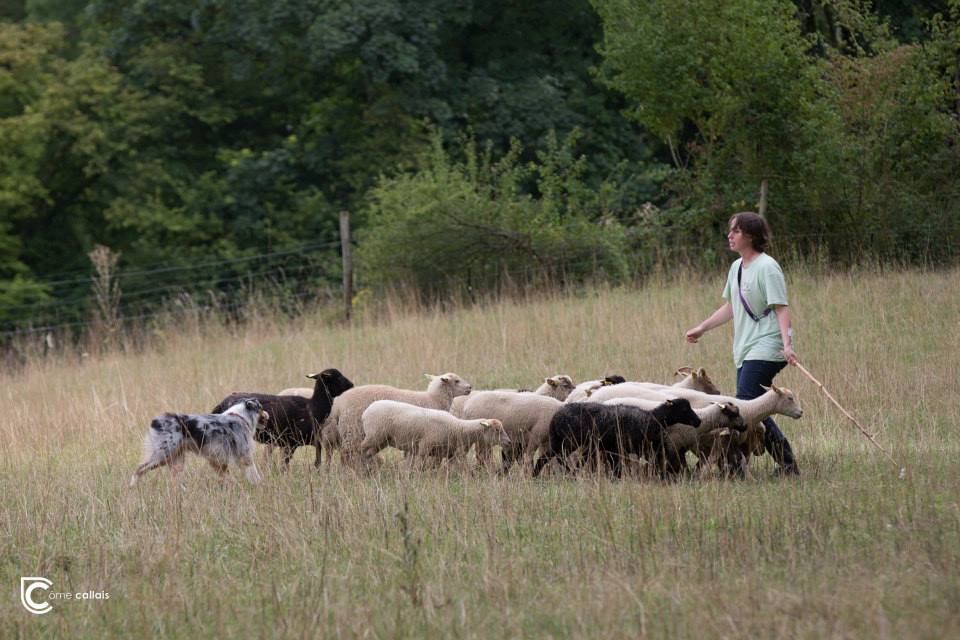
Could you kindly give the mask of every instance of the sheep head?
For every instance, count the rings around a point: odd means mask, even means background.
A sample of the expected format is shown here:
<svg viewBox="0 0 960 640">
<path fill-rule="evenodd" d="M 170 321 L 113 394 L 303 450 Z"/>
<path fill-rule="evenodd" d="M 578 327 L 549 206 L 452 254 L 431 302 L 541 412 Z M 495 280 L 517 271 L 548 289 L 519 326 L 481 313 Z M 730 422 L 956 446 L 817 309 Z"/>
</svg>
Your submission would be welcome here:
<svg viewBox="0 0 960 640">
<path fill-rule="evenodd" d="M 570 376 L 562 374 L 559 374 L 554 376 L 545 378 L 544 381 L 552 387 L 559 388 L 568 388 L 572 390 L 575 386 Z"/>
<path fill-rule="evenodd" d="M 680 367 L 675 372 L 675 376 L 683 379 L 686 383 L 684 386 L 705 393 L 715 395 L 719 394 L 720 390 L 709 377 L 703 367 L 696 369 L 689 367 Z"/>
<path fill-rule="evenodd" d="M 501 446 L 506 446 L 510 444 L 511 440 L 509 436 L 506 432 L 501 421 L 498 419 L 490 418 L 480 420 L 480 425 L 485 429 L 489 439 L 496 439 Z"/>
<path fill-rule="evenodd" d="M 427 378 L 431 380 L 430 387 L 432 387 L 436 384 L 442 385 L 449 393 L 451 397 L 467 395 L 472 391 L 472 385 L 453 372 L 449 372 L 438 376 L 428 374 L 424 374 Z"/>
<path fill-rule="evenodd" d="M 728 427 L 739 432 L 745 431 L 747 427 L 740 413 L 739 407 L 736 404 L 728 402 L 716 402 L 715 404 L 720 407 L 721 414 L 726 418 Z"/>
<path fill-rule="evenodd" d="M 798 400 L 792 391 L 785 388 L 781 388 L 771 384 L 771 387 L 761 386 L 767 393 L 775 393 L 777 397 L 776 409 L 777 413 L 796 419 L 801 419 L 803 412 Z"/>
</svg>

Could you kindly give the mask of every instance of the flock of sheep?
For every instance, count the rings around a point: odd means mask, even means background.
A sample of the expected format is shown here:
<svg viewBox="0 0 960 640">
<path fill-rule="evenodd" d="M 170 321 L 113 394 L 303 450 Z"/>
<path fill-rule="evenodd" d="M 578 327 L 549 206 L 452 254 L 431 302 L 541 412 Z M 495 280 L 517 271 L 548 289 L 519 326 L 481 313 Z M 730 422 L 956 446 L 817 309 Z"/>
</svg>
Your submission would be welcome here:
<svg viewBox="0 0 960 640">
<path fill-rule="evenodd" d="M 474 446 L 478 464 L 490 464 L 492 447 L 501 447 L 500 469 L 506 473 L 514 463 L 525 462 L 536 477 L 551 460 L 570 473 L 584 466 L 607 470 L 620 477 L 626 463 L 641 465 L 646 472 L 661 477 L 673 477 L 688 472 L 686 453 L 695 454 L 699 470 L 719 468 L 722 473 L 744 475 L 750 455 L 763 455 L 763 419 L 776 413 L 799 419 L 803 413 L 793 392 L 773 386 L 757 399 L 742 400 L 722 395 L 703 369 L 679 368 L 674 385 L 626 381 L 621 375 L 575 384 L 568 375 L 550 376 L 535 391 L 477 390 L 455 373 L 431 376 L 425 391 L 407 390 L 385 385 L 355 385 L 335 368 L 308 376 L 315 380 L 313 388 L 286 389 L 278 394 L 233 393 L 212 409 L 217 415 L 246 400 L 257 399 L 264 412 L 251 437 L 266 445 L 268 458 L 274 446 L 282 449 L 285 466 L 299 446 L 316 446 L 315 466 L 320 467 L 324 448 L 328 463 L 339 448 L 343 463 L 362 470 L 376 463 L 378 453 L 389 446 L 404 451 L 410 466 L 427 466 L 464 456 Z"/>
</svg>

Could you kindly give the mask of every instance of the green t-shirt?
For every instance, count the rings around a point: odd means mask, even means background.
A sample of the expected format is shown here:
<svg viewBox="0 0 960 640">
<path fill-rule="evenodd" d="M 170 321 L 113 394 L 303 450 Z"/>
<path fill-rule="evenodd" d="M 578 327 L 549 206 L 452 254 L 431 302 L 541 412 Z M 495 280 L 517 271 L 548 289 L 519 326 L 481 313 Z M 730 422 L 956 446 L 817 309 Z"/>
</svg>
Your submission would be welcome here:
<svg viewBox="0 0 960 640">
<path fill-rule="evenodd" d="M 743 258 L 735 260 L 729 270 L 723 297 L 732 305 L 734 329 L 733 355 L 736 368 L 740 368 L 745 360 L 784 361 L 782 339 L 776 313 L 772 311 L 758 321 L 754 321 L 746 311 L 737 292 L 737 275 Z M 788 305 L 784 275 L 778 263 L 766 253 L 762 253 L 742 270 L 741 283 L 742 293 L 754 314 L 760 317 L 771 305 Z"/>
</svg>

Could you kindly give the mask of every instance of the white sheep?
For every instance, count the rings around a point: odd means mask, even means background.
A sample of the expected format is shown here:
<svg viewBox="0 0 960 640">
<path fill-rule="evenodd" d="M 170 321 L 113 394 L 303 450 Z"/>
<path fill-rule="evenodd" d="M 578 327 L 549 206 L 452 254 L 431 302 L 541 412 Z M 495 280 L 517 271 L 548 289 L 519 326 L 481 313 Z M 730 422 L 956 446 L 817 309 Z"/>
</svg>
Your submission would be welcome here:
<svg viewBox="0 0 960 640">
<path fill-rule="evenodd" d="M 392 400 L 377 400 L 364 410 L 361 417 L 365 435 L 361 445 L 361 454 L 364 460 L 369 460 L 385 447 L 391 446 L 411 454 L 409 459 L 411 464 L 422 464 L 431 458 L 435 461 L 452 458 L 464 453 L 472 446 L 479 443 L 509 445 L 510 440 L 501 421 L 494 418 L 472 419 L 460 419 L 446 411 L 420 407 Z"/>
<path fill-rule="evenodd" d="M 471 385 L 455 373 L 446 373 L 438 376 L 424 374 L 430 381 L 425 391 L 406 390 L 386 385 L 363 385 L 352 388 L 335 399 L 330 415 L 321 428 L 321 442 L 330 452 L 334 448 L 341 447 L 345 462 L 353 461 L 358 453 L 364 437 L 362 414 L 373 402 L 380 400 L 393 400 L 416 406 L 444 411 L 449 411 L 454 398 L 471 393 Z"/>
<path fill-rule="evenodd" d="M 707 394 L 719 394 L 719 390 L 712 381 L 703 368 L 695 370 L 689 367 L 681 367 L 673 373 L 678 379 L 673 385 L 667 385 L 650 382 L 627 382 L 613 383 L 600 381 L 592 388 L 586 388 L 582 394 L 575 392 L 568 397 L 567 402 L 580 401 L 601 402 L 618 397 L 637 397 L 645 399 L 663 401 L 680 397 L 687 397 L 681 393 L 687 391 L 697 391 Z"/>
<path fill-rule="evenodd" d="M 575 387 L 573 380 L 570 376 L 563 374 L 557 374 L 557 375 L 544 378 L 544 382 L 536 389 L 532 392 L 522 391 L 518 392 L 511 389 L 497 389 L 491 391 L 504 391 L 522 393 L 531 393 L 537 395 L 555 398 L 560 401 L 563 401 Z M 463 408 L 469 396 L 460 396 L 454 399 L 449 412 L 458 417 L 464 417 L 463 412 Z M 480 391 L 474 391 L 473 394 L 480 393 Z"/>
<path fill-rule="evenodd" d="M 620 384 L 600 387 L 593 391 L 585 401 L 602 403 L 615 398 L 638 398 L 656 401 L 660 403 L 681 397 L 678 392 L 685 390 L 669 386 L 664 386 L 641 382 L 625 382 Z M 691 406 L 695 406 L 691 400 Z"/>
<path fill-rule="evenodd" d="M 577 385 L 572 391 L 564 400 L 569 403 L 586 401 L 597 389 L 606 386 L 620 384 L 626 381 L 624 377 L 619 375 L 608 375 L 602 379 L 585 381 Z"/>
<path fill-rule="evenodd" d="M 531 453 L 549 437 L 549 427 L 550 421 L 563 402 L 552 397 L 536 394 L 506 391 L 484 391 L 469 395 L 463 409 L 463 417 L 468 419 L 487 418 L 496 418 L 500 420 L 511 440 L 511 445 L 501 449 L 503 473 L 508 471 L 511 465 L 526 453 Z M 483 444 L 477 447 L 477 461 L 486 462 L 489 451 Z"/>
<path fill-rule="evenodd" d="M 553 376 L 545 378 L 543 383 L 533 392 L 534 394 L 554 398 L 560 401 L 564 401 L 568 397 L 575 387 L 573 380 L 569 375 L 562 374 L 558 374 Z"/>
</svg>

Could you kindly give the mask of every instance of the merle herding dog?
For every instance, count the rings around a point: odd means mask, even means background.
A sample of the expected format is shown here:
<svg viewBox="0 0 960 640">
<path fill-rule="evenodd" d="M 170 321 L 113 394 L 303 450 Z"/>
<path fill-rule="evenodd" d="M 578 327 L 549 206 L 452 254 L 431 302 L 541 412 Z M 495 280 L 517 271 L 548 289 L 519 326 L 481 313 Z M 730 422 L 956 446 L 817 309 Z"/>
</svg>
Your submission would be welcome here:
<svg viewBox="0 0 960 640">
<path fill-rule="evenodd" d="M 259 424 L 266 421 L 269 416 L 263 409 L 259 401 L 253 398 L 246 398 L 229 407 L 225 412 L 217 414 L 185 414 L 163 413 L 152 420 L 144 441 L 145 457 L 131 478 L 130 486 L 134 486 L 143 474 L 155 468 L 165 465 L 169 466 L 173 480 L 183 468 L 185 453 L 190 451 L 204 457 L 221 476 L 226 473 L 228 465 L 232 463 L 244 468 L 247 479 L 254 484 L 260 482 L 261 477 L 252 457 L 254 445 L 253 434 Z"/>
</svg>

